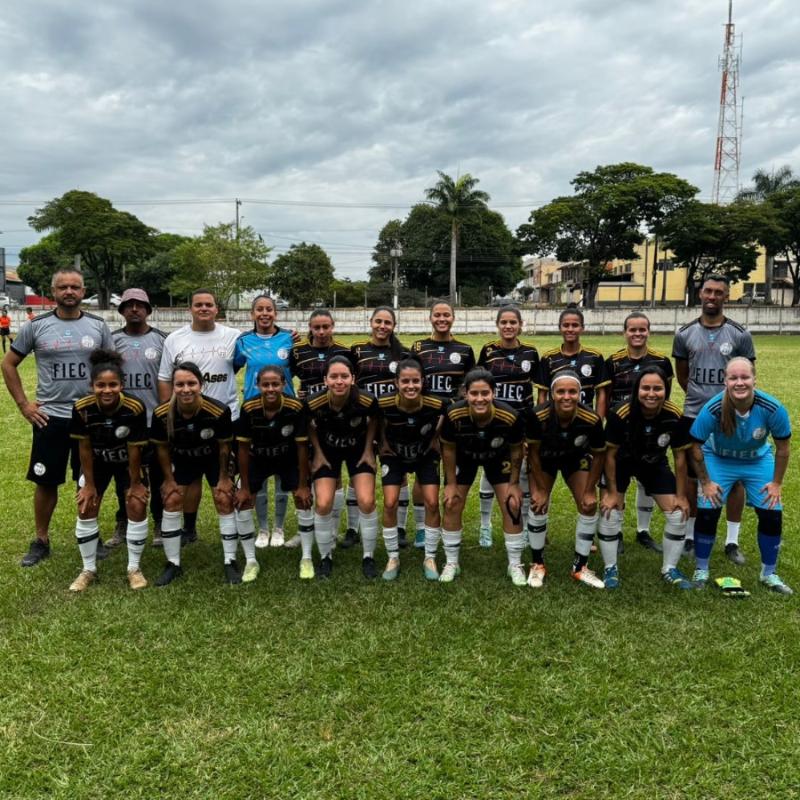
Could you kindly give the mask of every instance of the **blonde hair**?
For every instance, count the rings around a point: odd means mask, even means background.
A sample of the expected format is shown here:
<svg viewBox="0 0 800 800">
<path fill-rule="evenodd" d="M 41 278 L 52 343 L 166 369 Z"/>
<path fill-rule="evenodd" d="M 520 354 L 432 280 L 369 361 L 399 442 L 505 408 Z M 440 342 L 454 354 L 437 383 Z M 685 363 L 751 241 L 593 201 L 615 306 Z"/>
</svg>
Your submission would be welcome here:
<svg viewBox="0 0 800 800">
<path fill-rule="evenodd" d="M 721 408 L 720 425 L 722 432 L 727 436 L 733 436 L 736 430 L 736 410 L 728 390 L 727 383 L 723 394 Z M 745 362 L 750 368 L 753 376 L 755 379 L 755 364 L 749 359 L 743 356 L 738 356 L 729 360 L 725 368 L 725 376 L 727 381 L 728 371 L 732 364 L 739 362 Z"/>
</svg>

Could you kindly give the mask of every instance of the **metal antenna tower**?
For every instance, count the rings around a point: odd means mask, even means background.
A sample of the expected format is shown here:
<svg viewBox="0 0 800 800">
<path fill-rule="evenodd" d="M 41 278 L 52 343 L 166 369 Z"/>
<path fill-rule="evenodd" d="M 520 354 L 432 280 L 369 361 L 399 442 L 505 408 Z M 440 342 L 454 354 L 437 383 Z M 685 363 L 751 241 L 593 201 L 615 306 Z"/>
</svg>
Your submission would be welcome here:
<svg viewBox="0 0 800 800">
<path fill-rule="evenodd" d="M 725 27 L 724 46 L 723 53 L 719 60 L 719 65 L 722 73 L 719 115 L 712 194 L 712 202 L 716 204 L 725 204 L 735 199 L 740 187 L 739 178 L 741 147 L 741 107 L 738 100 L 740 53 L 735 41 L 735 27 L 732 20 L 732 0 L 728 1 L 728 21 Z"/>
</svg>

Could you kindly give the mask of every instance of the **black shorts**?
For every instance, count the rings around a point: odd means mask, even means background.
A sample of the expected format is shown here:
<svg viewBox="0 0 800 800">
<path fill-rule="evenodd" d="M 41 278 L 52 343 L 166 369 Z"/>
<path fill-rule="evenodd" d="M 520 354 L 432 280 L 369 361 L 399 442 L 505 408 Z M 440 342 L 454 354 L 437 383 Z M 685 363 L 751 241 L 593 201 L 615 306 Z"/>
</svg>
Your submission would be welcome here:
<svg viewBox="0 0 800 800">
<path fill-rule="evenodd" d="M 407 462 L 396 456 L 381 456 L 381 476 L 383 485 L 402 485 L 406 475 L 412 473 L 416 475 L 416 482 L 421 485 L 439 485 L 440 481 L 439 474 L 439 454 L 432 451 L 425 454 L 415 462 Z"/>
<path fill-rule="evenodd" d="M 313 474 L 312 479 L 329 478 L 340 479 L 342 466 L 346 464 L 348 473 L 351 478 L 355 475 L 365 473 L 375 475 L 375 469 L 364 463 L 358 464 L 363 453 L 363 446 L 357 449 L 332 451 L 322 448 L 326 459 L 331 467 L 323 466 Z"/>
<path fill-rule="evenodd" d="M 220 478 L 219 461 L 218 453 L 208 457 L 187 459 L 173 458 L 173 477 L 178 486 L 187 486 L 204 477 L 211 488 L 216 486 Z"/>
<path fill-rule="evenodd" d="M 11 332 L 9 327 L 0 327 L 0 336 L 8 336 L 12 333 Z"/>
<path fill-rule="evenodd" d="M 491 461 L 480 464 L 474 461 L 466 462 L 460 462 L 457 458 L 456 465 L 456 483 L 460 486 L 471 486 L 475 480 L 479 466 L 483 467 L 484 473 L 491 486 L 510 482 L 511 464 L 509 459 Z"/>
<path fill-rule="evenodd" d="M 104 495 L 112 480 L 115 480 L 116 490 L 118 495 L 124 497 L 124 492 L 130 487 L 130 477 L 128 465 L 119 463 L 112 465 L 103 462 L 94 461 L 94 481 L 97 494 L 101 496 Z M 84 477 L 82 473 L 79 478 L 79 485 L 83 485 Z"/>
<path fill-rule="evenodd" d="M 297 463 L 255 462 L 251 458 L 251 464 L 249 480 L 251 494 L 261 490 L 265 481 L 274 474 L 280 481 L 281 491 L 294 492 L 299 486 L 299 469 Z"/>
<path fill-rule="evenodd" d="M 616 463 L 616 483 L 618 492 L 622 495 L 626 492 L 632 478 L 636 478 L 642 485 L 648 495 L 668 495 L 676 493 L 676 479 L 669 466 L 668 460 L 664 459 L 654 464 L 647 464 L 631 461 L 622 461 L 618 459 Z"/>
<path fill-rule="evenodd" d="M 80 472 L 79 449 L 78 440 L 70 438 L 70 419 L 50 416 L 48 423 L 43 429 L 33 425 L 32 444 L 27 479 L 39 485 L 50 486 L 58 486 L 65 482 L 68 462 L 71 458 L 72 479 L 77 481 Z"/>
<path fill-rule="evenodd" d="M 565 481 L 569 479 L 572 474 L 579 471 L 584 471 L 588 472 L 591 468 L 592 462 L 592 457 L 589 453 L 585 455 L 562 459 L 541 458 L 542 471 L 546 473 L 555 479 L 560 471 Z"/>
</svg>

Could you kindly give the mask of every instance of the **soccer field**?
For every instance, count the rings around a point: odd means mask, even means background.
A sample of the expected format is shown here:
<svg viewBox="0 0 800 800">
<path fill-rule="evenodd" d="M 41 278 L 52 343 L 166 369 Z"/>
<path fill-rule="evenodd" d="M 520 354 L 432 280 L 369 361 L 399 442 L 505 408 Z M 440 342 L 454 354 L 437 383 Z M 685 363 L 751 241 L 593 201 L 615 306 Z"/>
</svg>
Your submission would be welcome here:
<svg viewBox="0 0 800 800">
<path fill-rule="evenodd" d="M 753 594 L 746 602 L 726 599 L 718 591 L 678 592 L 659 581 L 660 556 L 635 545 L 630 494 L 618 592 L 598 592 L 570 580 L 575 511 L 561 483 L 552 504 L 547 581 L 544 590 L 515 589 L 507 577 L 499 515 L 495 509 L 493 549 L 478 548 L 477 486 L 470 496 L 460 579 L 450 585 L 430 584 L 423 579 L 421 550 L 401 550 L 402 574 L 395 583 L 363 579 L 358 549 L 336 552 L 333 580 L 301 583 L 297 577 L 299 550 L 260 550 L 262 573 L 253 585 L 224 585 L 219 534 L 206 490 L 198 524 L 200 540 L 183 551 L 184 576 L 169 587 L 133 593 L 126 587 L 124 547 L 100 564 L 100 582 L 78 597 L 66 590 L 81 568 L 74 535 L 75 507 L 71 484 L 63 489 L 52 527 L 53 555 L 35 569 L 17 566 L 32 536 L 32 486 L 24 480 L 31 434 L 6 391 L 1 391 L 3 532 L 0 547 L 0 797 L 100 798 L 512 798 L 528 797 L 787 798 L 800 796 L 800 705 L 795 670 L 800 662 L 800 544 L 797 540 L 800 460 L 795 442 L 784 488 L 784 545 L 778 572 L 799 595 L 783 598 L 759 587 L 754 513 L 746 510 L 740 539 L 748 564 L 736 568 L 724 559 L 719 538 L 711 566 L 712 576 L 736 575 Z M 758 386 L 786 403 L 794 424 L 798 420 L 800 339 L 756 336 Z M 161 571 L 163 552 L 147 547 L 141 565 L 150 580 Z M 621 337 L 583 337 L 607 355 L 622 346 Z M 105 538 L 113 529 L 114 498 L 107 499 L 100 519 Z M 20 368 L 32 397 L 34 374 L 32 357 Z M 672 337 L 653 336 L 650 344 L 669 353 Z M 539 352 L 559 344 L 557 337 L 538 337 Z M 656 512 L 653 529 L 659 539 L 664 518 Z M 291 502 L 286 534 L 297 529 Z M 476 352 L 491 337 L 470 337 Z M 380 539 L 377 558 L 381 568 L 385 555 Z"/>
</svg>

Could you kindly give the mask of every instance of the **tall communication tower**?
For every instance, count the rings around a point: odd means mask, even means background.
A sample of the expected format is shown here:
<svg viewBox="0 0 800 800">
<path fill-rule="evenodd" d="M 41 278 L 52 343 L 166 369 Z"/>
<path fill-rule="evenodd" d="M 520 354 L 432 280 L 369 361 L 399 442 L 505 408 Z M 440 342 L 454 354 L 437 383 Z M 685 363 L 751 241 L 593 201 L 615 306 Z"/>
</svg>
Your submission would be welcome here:
<svg viewBox="0 0 800 800">
<path fill-rule="evenodd" d="M 732 19 L 732 0 L 729 0 L 728 22 L 725 26 L 724 46 L 723 53 L 719 60 L 719 65 L 722 73 L 717 141 L 716 146 L 712 202 L 716 204 L 725 204 L 734 200 L 739 190 L 739 168 L 740 170 L 742 109 L 738 99 L 739 81 L 740 47 L 736 44 L 735 29 Z"/>
</svg>

